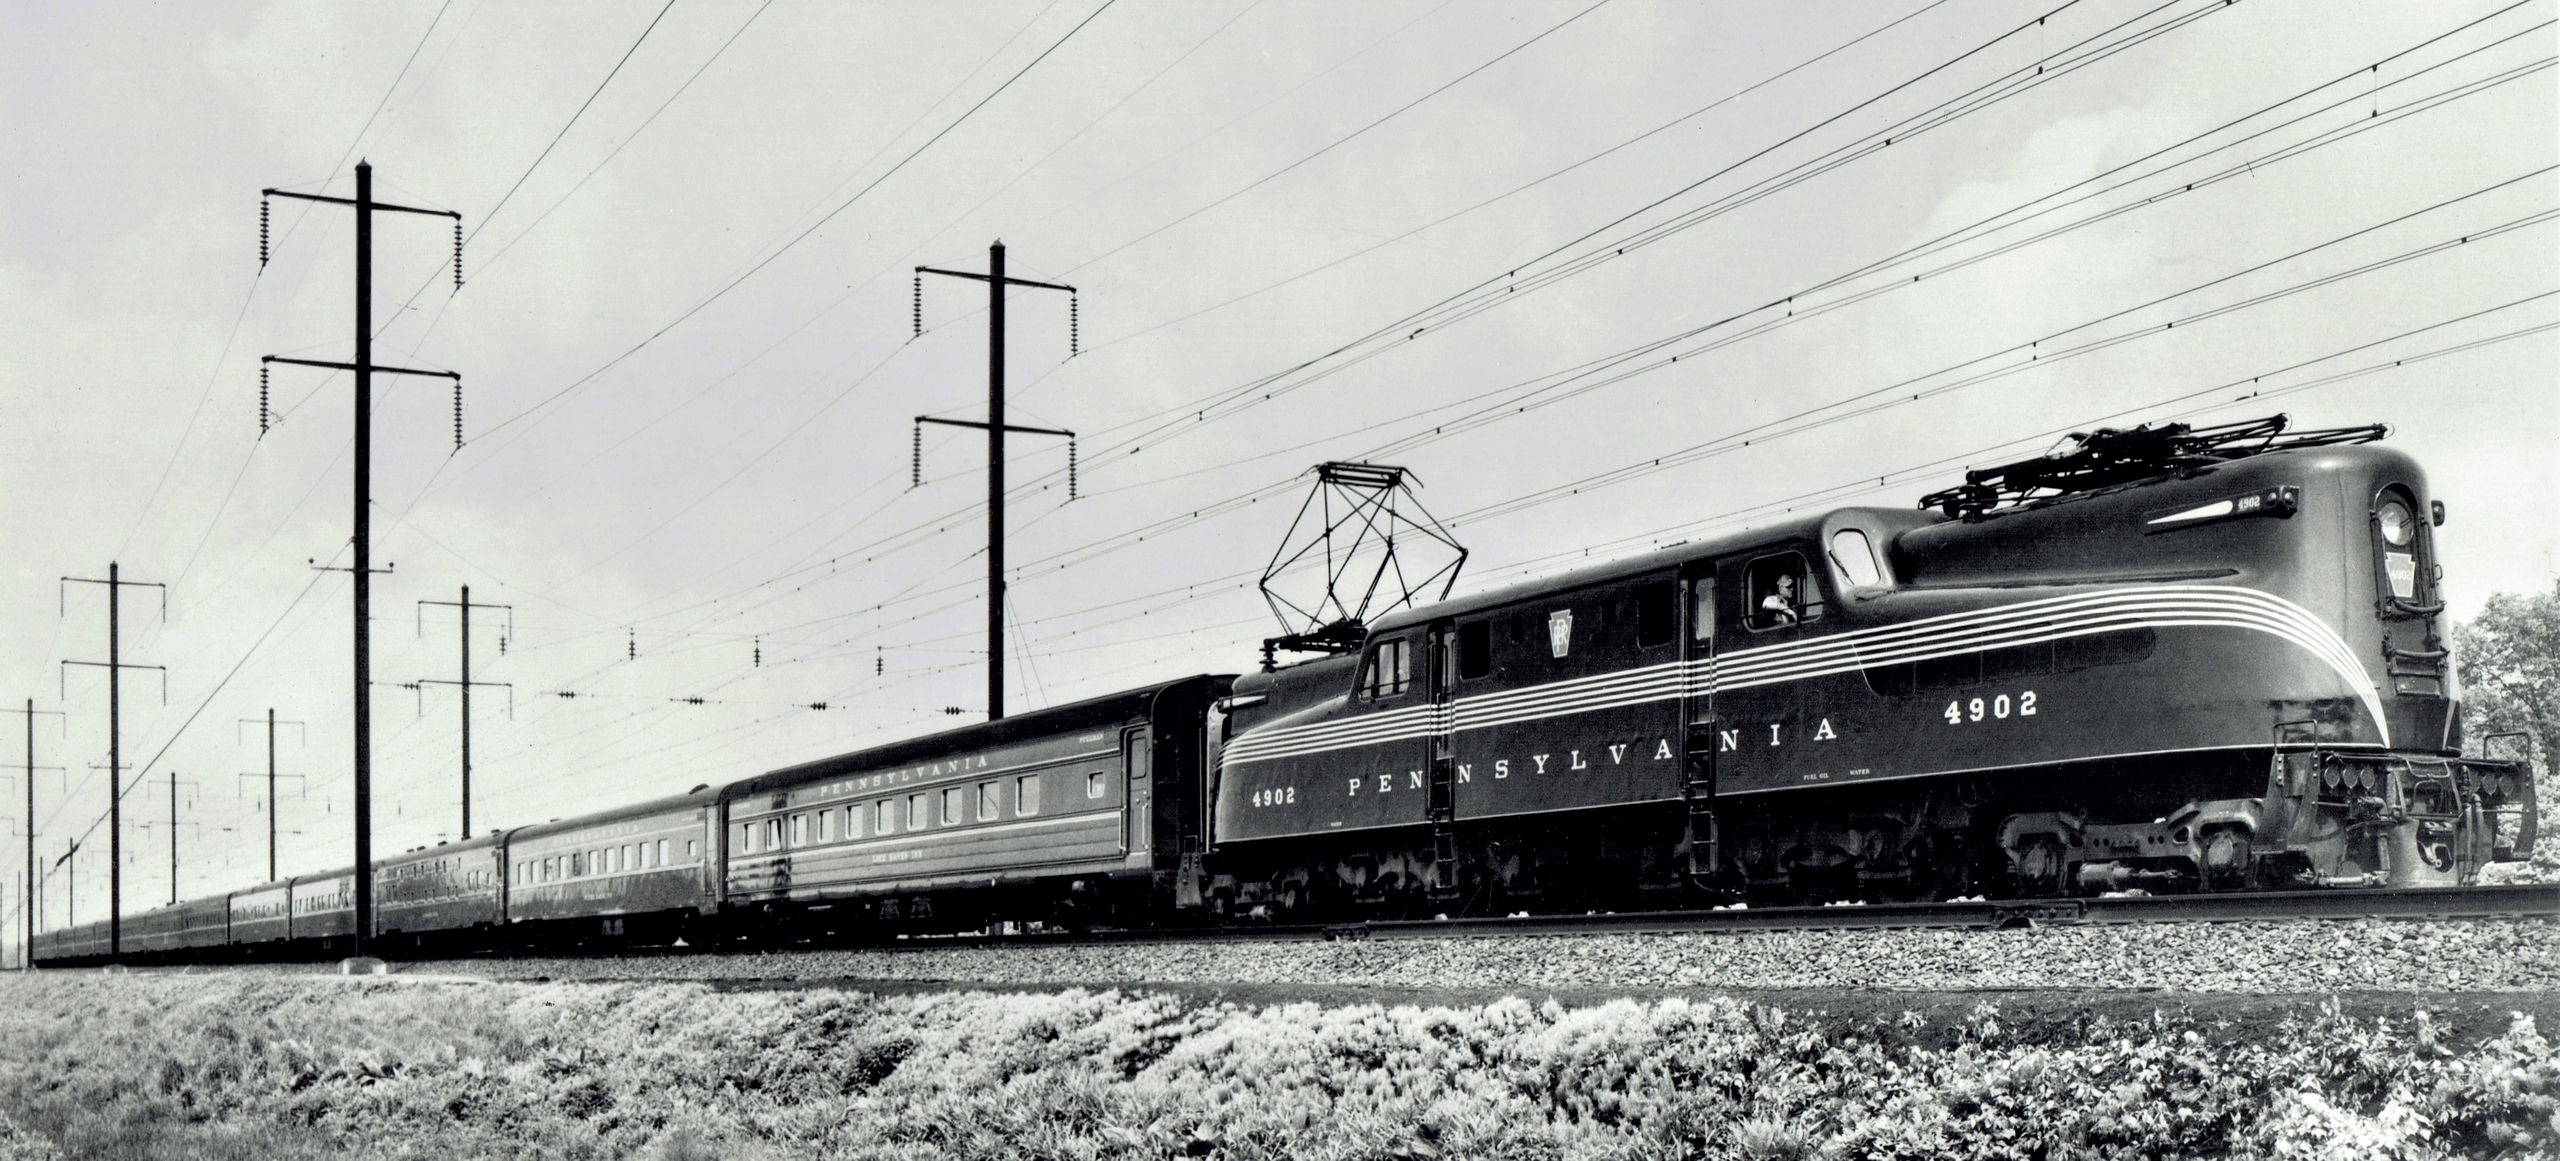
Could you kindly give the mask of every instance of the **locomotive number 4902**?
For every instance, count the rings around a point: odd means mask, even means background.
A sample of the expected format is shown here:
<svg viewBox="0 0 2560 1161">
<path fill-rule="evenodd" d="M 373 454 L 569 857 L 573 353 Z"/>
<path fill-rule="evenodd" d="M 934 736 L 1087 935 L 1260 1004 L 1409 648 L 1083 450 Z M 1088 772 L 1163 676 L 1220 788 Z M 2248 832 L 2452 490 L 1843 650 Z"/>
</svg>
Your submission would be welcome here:
<svg viewBox="0 0 2560 1161">
<path fill-rule="evenodd" d="M 1987 719 L 2007 719 L 2014 714 L 2019 717 L 2036 716 L 2038 697 L 2037 691 L 2025 690 L 2014 699 L 2006 693 L 1985 697 L 1977 696 L 1968 700 L 1951 700 L 1941 715 L 1950 725 L 1982 722 Z"/>
<path fill-rule="evenodd" d="M 1251 796 L 1252 806 L 1259 807 L 1293 804 L 1295 800 L 1295 786 L 1272 788 L 1254 791 Z"/>
</svg>

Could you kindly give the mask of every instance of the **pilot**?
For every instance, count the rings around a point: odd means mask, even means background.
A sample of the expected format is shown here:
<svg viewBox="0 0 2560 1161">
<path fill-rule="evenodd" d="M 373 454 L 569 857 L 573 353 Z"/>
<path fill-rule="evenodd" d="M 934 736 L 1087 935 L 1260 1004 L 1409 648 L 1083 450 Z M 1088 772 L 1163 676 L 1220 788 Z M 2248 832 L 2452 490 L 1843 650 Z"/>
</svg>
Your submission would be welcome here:
<svg viewBox="0 0 2560 1161">
<path fill-rule="evenodd" d="M 1791 574 L 1782 573 L 1774 579 L 1775 588 L 1763 600 L 1760 607 L 1767 624 L 1772 627 L 1796 624 L 1798 620 L 1797 605 L 1795 593 L 1796 578 Z"/>
</svg>

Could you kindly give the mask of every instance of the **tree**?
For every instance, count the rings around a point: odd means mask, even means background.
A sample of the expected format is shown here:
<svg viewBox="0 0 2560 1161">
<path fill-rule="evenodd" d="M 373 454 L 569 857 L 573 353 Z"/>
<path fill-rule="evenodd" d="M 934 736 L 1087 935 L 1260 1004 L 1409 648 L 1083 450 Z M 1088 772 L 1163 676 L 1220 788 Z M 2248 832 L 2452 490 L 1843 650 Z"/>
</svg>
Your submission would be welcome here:
<svg viewBox="0 0 2560 1161">
<path fill-rule="evenodd" d="M 2560 739 L 2560 582 L 2551 591 L 2531 596 L 2493 594 L 2478 618 L 2456 627 L 2453 638 L 2465 692 L 2466 737 L 2476 738 L 2504 730 L 2525 730 L 2535 735 L 2536 750 Z"/>
<path fill-rule="evenodd" d="M 2560 809 L 2560 780 L 2555 780 L 2549 747 L 2560 740 L 2560 581 L 2549 591 L 2534 595 L 2497 594 L 2490 597 L 2478 618 L 2454 628 L 2453 645 L 2464 686 L 2465 735 L 2475 753 L 2488 733 L 2516 730 L 2528 731 L 2538 797 L 2546 819 Z M 2547 875 L 2560 870 L 2560 839 L 2545 838 L 2537 842 L 2534 869 Z"/>
</svg>

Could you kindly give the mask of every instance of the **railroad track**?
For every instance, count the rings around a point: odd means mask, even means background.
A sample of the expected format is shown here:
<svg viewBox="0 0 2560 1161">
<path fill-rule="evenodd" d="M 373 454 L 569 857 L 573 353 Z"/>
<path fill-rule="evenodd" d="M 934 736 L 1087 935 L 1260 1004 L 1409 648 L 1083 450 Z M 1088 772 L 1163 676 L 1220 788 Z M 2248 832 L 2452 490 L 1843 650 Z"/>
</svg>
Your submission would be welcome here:
<svg viewBox="0 0 2560 1161">
<path fill-rule="evenodd" d="M 1237 928 L 967 935 L 912 938 L 874 947 L 961 947 L 1225 940 L 1262 941 L 1438 939 L 1489 936 L 1718 932 L 1827 929 L 2013 929 L 2037 926 L 2376 919 L 2421 920 L 2560 917 L 2560 883 L 2490 885 L 2426 890 L 2344 889 L 2246 894 L 1993 900 L 1407 920 Z"/>
</svg>

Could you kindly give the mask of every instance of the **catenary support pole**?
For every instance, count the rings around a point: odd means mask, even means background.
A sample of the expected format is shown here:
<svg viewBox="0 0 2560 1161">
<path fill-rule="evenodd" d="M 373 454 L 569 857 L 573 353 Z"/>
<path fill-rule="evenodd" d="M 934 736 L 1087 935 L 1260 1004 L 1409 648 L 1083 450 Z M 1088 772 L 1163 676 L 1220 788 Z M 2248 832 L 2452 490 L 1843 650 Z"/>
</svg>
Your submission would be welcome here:
<svg viewBox="0 0 2560 1161">
<path fill-rule="evenodd" d="M 275 713 L 271 706 L 266 715 L 267 737 L 267 812 L 269 819 L 268 867 L 267 882 L 276 882 L 278 824 L 276 820 L 278 809 L 276 790 L 275 728 L 276 724 Z"/>
<path fill-rule="evenodd" d="M 1031 287 L 1076 292 L 1072 286 L 1006 277 L 1005 248 L 1000 239 L 990 245 L 990 270 L 985 274 L 917 266 L 918 275 L 929 273 L 985 281 L 989 287 L 989 415 L 985 424 L 918 416 L 918 432 L 927 423 L 986 429 L 989 435 L 988 506 L 989 530 L 987 608 L 988 640 L 988 720 L 993 721 L 1004 718 L 1005 460 L 1005 436 L 1008 431 L 1064 436 L 1069 439 L 1070 495 L 1072 499 L 1074 474 L 1074 433 L 1055 429 L 1010 427 L 1005 422 L 1005 295 L 1008 287 Z M 917 472 L 920 478 L 921 442 L 919 434 Z"/>
<path fill-rule="evenodd" d="M 461 631 L 460 654 L 461 671 L 460 694 L 462 711 L 460 741 L 461 756 L 460 823 L 459 839 L 466 841 L 472 837 L 471 818 L 471 741 L 470 592 L 468 584 L 460 587 L 461 599 Z"/>
<path fill-rule="evenodd" d="M 988 679 L 988 721 L 1004 718 L 1004 607 L 1005 379 L 1005 247 L 999 239 L 990 246 L 989 289 L 990 344 L 989 383 L 989 482 Z"/>
<path fill-rule="evenodd" d="M 452 378 L 459 385 L 458 373 L 376 365 L 372 361 L 372 217 L 377 210 L 459 218 L 458 213 L 377 202 L 372 197 L 372 166 L 362 159 L 356 166 L 356 195 L 353 200 L 266 188 L 261 195 L 350 205 L 355 212 L 354 362 L 342 363 L 269 355 L 261 361 L 345 370 L 352 374 L 355 394 L 353 488 L 353 686 L 354 714 L 352 823 L 355 843 L 355 927 L 351 937 L 351 958 L 365 958 L 373 941 L 374 906 L 371 829 L 370 584 L 370 503 L 372 380 L 374 372 Z"/>
<path fill-rule="evenodd" d="M 114 962 L 120 957 L 121 841 L 120 806 L 122 796 L 120 748 L 120 647 L 118 623 L 120 589 L 118 563 L 111 560 L 108 583 L 110 644 L 108 670 L 110 698 L 110 874 L 109 961 Z"/>
<path fill-rule="evenodd" d="M 370 593 L 370 513 L 372 274 L 372 169 L 366 160 L 356 166 L 354 350 L 353 616 L 354 698 L 353 806 L 355 896 L 351 956 L 368 956 L 374 918 L 370 817 L 371 804 L 369 599 Z"/>
</svg>

